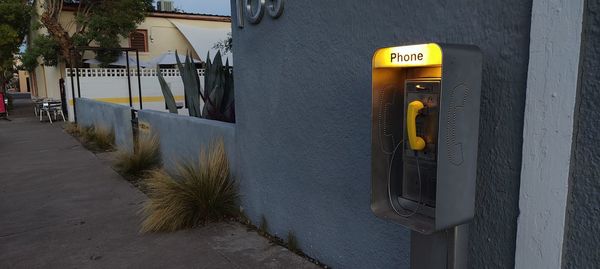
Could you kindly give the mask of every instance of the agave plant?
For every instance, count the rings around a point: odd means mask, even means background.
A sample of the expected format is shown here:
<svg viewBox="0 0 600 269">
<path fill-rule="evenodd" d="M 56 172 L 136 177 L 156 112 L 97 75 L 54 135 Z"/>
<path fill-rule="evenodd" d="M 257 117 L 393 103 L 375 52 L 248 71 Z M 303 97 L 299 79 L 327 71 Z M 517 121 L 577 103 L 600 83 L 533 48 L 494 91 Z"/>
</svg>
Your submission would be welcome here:
<svg viewBox="0 0 600 269">
<path fill-rule="evenodd" d="M 227 59 L 225 66 L 223 66 L 220 50 L 218 51 L 213 61 L 210 60 L 210 54 L 207 54 L 206 66 L 204 78 L 204 89 L 202 89 L 196 69 L 193 63 L 191 54 L 187 54 L 183 64 L 179 58 L 176 52 L 177 65 L 183 82 L 187 105 L 190 116 L 198 117 L 228 122 L 235 122 L 234 88 L 232 71 Z M 177 112 L 172 92 L 162 76 L 159 69 L 159 80 L 169 111 L 173 113 Z M 201 110 L 200 99 L 205 104 Z"/>
<path fill-rule="evenodd" d="M 163 95 L 166 103 L 167 109 L 168 109 L 170 113 L 173 113 L 177 114 L 178 112 L 176 103 L 173 95 L 169 87 L 169 86 L 165 80 L 160 69 L 159 65 L 157 65 L 157 75 L 161 89 Z"/>
<path fill-rule="evenodd" d="M 205 105 L 203 109 L 203 118 L 218 120 L 228 122 L 235 122 L 234 88 L 232 71 L 227 60 L 225 66 L 223 66 L 220 50 L 218 51 L 212 63 L 210 60 L 210 54 L 207 54 L 207 57 L 205 73 L 205 87 L 203 96 L 203 100 L 205 100 Z"/>
<path fill-rule="evenodd" d="M 196 68 L 191 59 L 192 59 L 190 53 L 186 54 L 185 64 L 182 64 L 176 51 L 175 54 L 178 68 L 183 82 L 185 94 L 186 101 L 190 117 L 191 116 L 198 117 L 202 117 L 200 109 L 200 101 L 199 97 L 202 96 L 200 83 Z"/>
</svg>

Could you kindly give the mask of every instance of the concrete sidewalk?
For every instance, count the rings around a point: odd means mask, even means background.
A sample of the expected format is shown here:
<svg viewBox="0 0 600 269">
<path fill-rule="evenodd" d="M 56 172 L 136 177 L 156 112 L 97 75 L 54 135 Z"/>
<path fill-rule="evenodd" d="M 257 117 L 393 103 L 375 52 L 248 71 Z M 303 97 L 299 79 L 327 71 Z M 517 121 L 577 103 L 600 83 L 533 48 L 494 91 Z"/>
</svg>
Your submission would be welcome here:
<svg viewBox="0 0 600 269">
<path fill-rule="evenodd" d="M 260 268 L 320 268 L 315 265 L 279 246 L 270 244 L 267 240 L 237 223 L 215 224 L 206 227 L 167 234 L 138 234 L 141 218 L 137 213 L 146 197 L 90 152 L 85 149 L 73 138 L 63 131 L 60 124 L 41 123 L 34 118 L 32 106 L 24 100 L 15 100 L 15 107 L 22 107 L 13 114 L 11 122 L 0 120 L 0 268 Z"/>
</svg>

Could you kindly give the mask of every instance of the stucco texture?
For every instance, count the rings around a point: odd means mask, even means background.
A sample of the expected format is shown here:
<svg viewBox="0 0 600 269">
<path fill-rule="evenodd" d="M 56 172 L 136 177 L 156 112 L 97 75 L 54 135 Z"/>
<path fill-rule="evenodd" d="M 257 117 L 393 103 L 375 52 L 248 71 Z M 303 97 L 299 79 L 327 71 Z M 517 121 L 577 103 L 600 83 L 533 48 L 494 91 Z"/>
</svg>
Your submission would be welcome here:
<svg viewBox="0 0 600 269">
<path fill-rule="evenodd" d="M 513 268 L 521 159 L 523 115 L 528 61 L 531 1 L 409 1 L 383 0 L 379 1 L 286 1 L 284 15 L 275 20 L 266 15 L 258 26 L 247 23 L 244 29 L 233 26 L 236 97 L 236 147 L 239 177 L 245 210 L 257 225 L 264 215 L 270 232 L 285 238 L 290 230 L 298 239 L 300 248 L 309 255 L 335 268 L 409 268 L 410 232 L 396 224 L 376 218 L 370 210 L 371 94 L 371 56 L 380 47 L 431 42 L 474 44 L 481 48 L 484 60 L 482 89 L 476 205 L 476 216 L 471 226 L 469 256 L 471 268 Z M 236 20 L 235 1 L 232 1 L 233 22 Z"/>
<path fill-rule="evenodd" d="M 569 203 L 567 207 L 567 216 L 564 249 L 564 268 L 597 268 L 600 264 L 600 162 L 600 124 L 600 111 L 597 106 L 600 101 L 600 74 L 598 70 L 598 63 L 600 59 L 600 12 L 600 1 L 587 1 L 584 17 L 582 45 L 580 88 L 578 94 L 578 105 L 576 109 L 574 148 L 571 163 L 571 180 L 569 185 L 570 191 Z"/>
<path fill-rule="evenodd" d="M 162 112 L 146 110 L 140 110 L 138 114 L 140 129 L 140 135 L 148 135 L 152 132 L 157 135 L 160 141 L 160 147 L 163 163 L 166 169 L 173 172 L 177 165 L 184 162 L 196 164 L 202 148 L 206 148 L 213 142 L 223 139 L 232 172 L 235 176 L 235 149 L 234 144 L 235 126 L 234 124 L 205 119 Z"/>
<path fill-rule="evenodd" d="M 131 118 L 131 112 L 130 107 L 126 106 L 102 102 L 84 98 L 76 98 L 77 123 L 81 126 L 91 126 L 108 129 L 113 131 L 115 135 L 115 143 L 118 149 L 128 151 L 133 150 L 133 138 Z"/>
</svg>

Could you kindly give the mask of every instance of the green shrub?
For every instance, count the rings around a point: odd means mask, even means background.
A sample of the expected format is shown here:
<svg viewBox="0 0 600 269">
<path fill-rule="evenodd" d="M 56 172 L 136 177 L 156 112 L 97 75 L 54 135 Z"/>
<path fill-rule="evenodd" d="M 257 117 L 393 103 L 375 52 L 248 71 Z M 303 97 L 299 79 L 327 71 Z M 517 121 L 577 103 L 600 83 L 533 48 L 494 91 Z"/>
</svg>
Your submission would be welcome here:
<svg viewBox="0 0 600 269">
<path fill-rule="evenodd" d="M 142 232 L 148 232 L 173 231 L 188 228 L 211 221 L 218 221 L 235 215 L 239 212 L 237 207 L 238 197 L 238 192 L 230 173 L 223 140 L 211 144 L 207 152 L 202 148 L 198 164 L 191 164 L 187 163 L 179 166 L 174 177 L 161 170 L 156 170 L 151 173 L 145 184 L 149 198 L 142 211 L 144 218 L 141 229 Z"/>
<path fill-rule="evenodd" d="M 158 136 L 152 135 L 138 139 L 137 143 L 137 147 L 134 152 L 126 151 L 122 151 L 116 156 L 115 167 L 120 173 L 130 176 L 137 177 L 141 177 L 150 170 L 157 168 L 161 165 L 160 147 Z"/>
</svg>

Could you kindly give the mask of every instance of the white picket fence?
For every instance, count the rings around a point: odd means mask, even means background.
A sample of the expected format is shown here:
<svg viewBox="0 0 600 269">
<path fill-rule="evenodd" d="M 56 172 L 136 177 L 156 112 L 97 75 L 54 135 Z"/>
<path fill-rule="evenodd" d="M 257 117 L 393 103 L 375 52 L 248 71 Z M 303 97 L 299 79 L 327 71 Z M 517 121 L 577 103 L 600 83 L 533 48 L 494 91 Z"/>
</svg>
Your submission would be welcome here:
<svg viewBox="0 0 600 269">
<path fill-rule="evenodd" d="M 72 72 L 74 76 L 78 70 L 80 78 L 83 77 L 127 77 L 127 68 L 85 68 L 71 69 L 67 68 L 66 71 L 67 77 L 71 77 Z M 153 68 L 140 68 L 140 77 L 157 77 L 157 69 Z M 161 69 L 161 72 L 165 77 L 180 76 L 179 69 Z M 130 77 L 137 76 L 137 68 L 130 68 Z M 204 76 L 204 69 L 197 69 L 198 75 L 200 76 Z"/>
<path fill-rule="evenodd" d="M 69 119 L 73 121 L 73 103 L 72 88 L 76 97 L 86 98 L 129 106 L 129 97 L 127 69 L 123 68 L 87 68 L 71 69 L 67 68 L 65 81 L 66 95 L 68 102 L 68 109 Z M 142 105 L 143 109 L 148 109 L 162 111 L 167 111 L 164 99 L 157 76 L 157 70 L 152 68 L 140 69 L 139 80 L 136 68 L 131 68 L 129 75 L 131 85 L 132 105 L 135 109 L 140 109 L 139 100 L 139 96 L 138 79 L 141 84 Z M 184 93 L 183 84 L 178 69 L 160 69 L 163 76 L 170 87 L 177 103 L 184 108 L 179 109 L 179 114 L 184 115 L 188 114 L 184 101 Z M 197 69 L 202 88 L 204 85 L 204 69 Z M 80 88 L 79 93 L 77 87 L 78 83 L 75 71 L 79 72 L 79 82 Z M 73 89 L 71 82 L 76 86 Z"/>
</svg>

